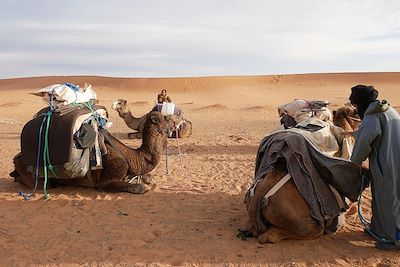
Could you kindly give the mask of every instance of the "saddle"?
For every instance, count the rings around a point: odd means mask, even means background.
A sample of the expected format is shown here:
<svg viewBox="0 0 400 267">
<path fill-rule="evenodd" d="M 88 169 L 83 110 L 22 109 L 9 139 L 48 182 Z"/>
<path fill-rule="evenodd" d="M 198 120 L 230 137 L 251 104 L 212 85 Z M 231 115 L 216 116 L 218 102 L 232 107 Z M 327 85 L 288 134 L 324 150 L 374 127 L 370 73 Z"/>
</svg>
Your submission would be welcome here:
<svg viewBox="0 0 400 267">
<path fill-rule="evenodd" d="M 71 157 L 71 153 L 73 145 L 73 138 L 75 124 L 79 116 L 92 113 L 87 107 L 77 107 L 76 109 L 61 116 L 59 112 L 53 112 L 50 120 L 48 132 L 48 148 L 50 152 L 50 162 L 54 165 L 63 164 L 69 161 Z M 38 150 L 39 142 L 40 140 L 40 158 L 43 159 L 43 152 L 45 141 L 45 137 L 46 121 L 42 127 L 44 115 L 51 109 L 48 107 L 39 111 L 34 118 L 24 125 L 21 135 L 21 154 L 22 163 L 27 166 L 35 166 L 38 155 Z M 106 110 L 104 106 L 95 105 L 94 110 L 102 109 Z M 39 166 L 43 166 L 43 160 L 39 160 Z M 39 136 L 39 131 L 42 131 L 40 137 Z"/>
</svg>

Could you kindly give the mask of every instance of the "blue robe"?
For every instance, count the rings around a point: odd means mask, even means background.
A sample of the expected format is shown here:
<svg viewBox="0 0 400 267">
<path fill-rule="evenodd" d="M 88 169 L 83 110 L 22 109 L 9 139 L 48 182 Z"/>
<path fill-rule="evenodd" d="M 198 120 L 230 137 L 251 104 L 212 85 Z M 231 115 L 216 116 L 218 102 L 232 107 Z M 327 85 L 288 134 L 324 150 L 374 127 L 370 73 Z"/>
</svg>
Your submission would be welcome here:
<svg viewBox="0 0 400 267">
<path fill-rule="evenodd" d="M 360 164 L 369 157 L 369 166 L 372 176 L 371 186 L 372 196 L 372 217 L 370 226 L 372 231 L 379 236 L 392 241 L 396 241 L 396 228 L 400 228 L 400 126 L 400 117 L 397 111 L 391 107 L 386 101 L 373 101 L 368 107 L 359 129 L 355 135 L 356 139 L 352 156 L 350 160 L 356 164 Z"/>
</svg>

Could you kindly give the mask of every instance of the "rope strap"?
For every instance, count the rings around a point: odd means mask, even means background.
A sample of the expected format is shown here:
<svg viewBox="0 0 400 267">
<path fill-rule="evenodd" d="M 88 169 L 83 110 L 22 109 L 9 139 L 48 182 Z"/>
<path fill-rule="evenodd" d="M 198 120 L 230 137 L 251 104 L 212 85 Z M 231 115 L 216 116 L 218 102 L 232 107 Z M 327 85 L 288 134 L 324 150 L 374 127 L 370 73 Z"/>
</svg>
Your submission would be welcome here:
<svg viewBox="0 0 400 267">
<path fill-rule="evenodd" d="M 278 190 L 292 178 L 290 174 L 288 172 L 284 177 L 269 190 L 265 195 L 263 199 L 265 205 L 266 204 L 268 203 L 268 198 L 275 194 Z"/>
</svg>

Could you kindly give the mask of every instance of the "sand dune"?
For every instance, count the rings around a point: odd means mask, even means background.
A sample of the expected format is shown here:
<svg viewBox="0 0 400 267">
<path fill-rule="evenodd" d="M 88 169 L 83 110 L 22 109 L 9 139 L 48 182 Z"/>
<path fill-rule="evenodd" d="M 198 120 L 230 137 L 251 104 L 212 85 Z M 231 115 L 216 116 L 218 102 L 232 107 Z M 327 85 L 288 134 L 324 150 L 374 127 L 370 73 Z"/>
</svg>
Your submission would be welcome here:
<svg viewBox="0 0 400 267">
<path fill-rule="evenodd" d="M 76 76 L 42 77 L 0 80 L 0 150 L 2 154 L 0 165 L 0 266 L 23 266 L 34 265 L 59 266 L 72 265 L 99 266 L 166 265 L 213 265 L 238 264 L 284 266 L 400 266 L 400 258 L 396 252 L 382 252 L 373 248 L 373 241 L 362 232 L 362 228 L 355 215 L 348 217 L 346 226 L 336 234 L 324 236 L 316 240 L 305 241 L 287 240 L 274 245 L 260 245 L 253 238 L 243 241 L 236 237 L 236 230 L 245 223 L 247 216 L 243 198 L 253 179 L 256 152 L 260 141 L 267 133 L 279 126 L 277 107 L 296 98 L 329 100 L 332 109 L 348 101 L 349 89 L 356 84 L 373 84 L 380 92 L 380 98 L 385 98 L 395 107 L 400 107 L 400 73 L 345 73 L 341 74 L 317 74 L 182 78 L 117 78 Z M 138 116 L 150 111 L 159 91 L 165 87 L 171 97 L 184 111 L 186 116 L 193 124 L 193 136 L 188 139 L 169 140 L 168 166 L 164 157 L 159 166 L 152 172 L 157 186 L 147 194 L 139 196 L 122 193 L 110 194 L 87 188 L 58 188 L 50 190 L 50 200 L 44 201 L 40 192 L 33 200 L 25 203 L 17 193 L 27 189 L 15 183 L 8 175 L 13 169 L 12 159 L 19 149 L 21 127 L 45 104 L 41 99 L 28 93 L 51 84 L 71 82 L 78 84 L 91 83 L 102 105 L 107 106 L 113 126 L 110 131 L 123 142 L 132 147 L 140 146 L 140 141 L 127 139 L 127 133 L 131 131 L 111 107 L 112 102 L 119 98 L 127 99 L 133 114 Z M 366 200 L 363 207 L 365 215 L 371 216 L 369 207 Z M 366 193 L 367 200 L 371 194 Z"/>
</svg>

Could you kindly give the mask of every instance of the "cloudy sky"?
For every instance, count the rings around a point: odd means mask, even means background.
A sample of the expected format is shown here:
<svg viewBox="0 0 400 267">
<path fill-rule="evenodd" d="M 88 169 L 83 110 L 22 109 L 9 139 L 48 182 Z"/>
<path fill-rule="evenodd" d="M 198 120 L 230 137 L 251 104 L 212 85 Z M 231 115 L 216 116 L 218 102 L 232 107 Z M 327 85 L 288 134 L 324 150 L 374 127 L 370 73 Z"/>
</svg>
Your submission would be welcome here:
<svg viewBox="0 0 400 267">
<path fill-rule="evenodd" d="M 400 1 L 396 0 L 240 0 L 102 0 L 0 0 L 0 78 L 53 75 L 93 75 L 127 77 L 165 77 L 266 74 L 334 72 L 400 71 Z"/>
</svg>

